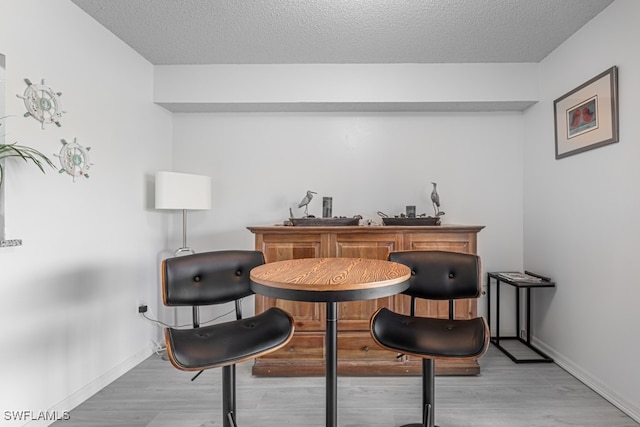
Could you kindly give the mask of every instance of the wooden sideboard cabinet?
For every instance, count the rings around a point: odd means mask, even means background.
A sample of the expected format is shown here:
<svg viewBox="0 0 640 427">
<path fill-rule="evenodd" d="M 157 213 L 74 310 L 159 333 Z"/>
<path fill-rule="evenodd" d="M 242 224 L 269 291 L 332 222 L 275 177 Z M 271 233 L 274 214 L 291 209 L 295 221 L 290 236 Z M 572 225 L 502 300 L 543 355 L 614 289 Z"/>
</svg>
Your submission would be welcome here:
<svg viewBox="0 0 640 427">
<path fill-rule="evenodd" d="M 328 257 L 343 257 L 387 259 L 390 252 L 406 250 L 444 250 L 469 253 L 477 253 L 477 234 L 484 226 L 443 225 L 439 226 L 343 226 L 333 227 L 253 226 L 247 227 L 255 236 L 255 249 L 263 252 L 267 262 L 301 258 Z M 372 340 L 369 330 L 369 319 L 377 309 L 384 306 L 398 312 L 409 313 L 409 297 L 402 294 L 381 299 L 338 303 L 338 374 L 343 375 L 421 375 L 421 359 L 397 354 L 381 348 Z M 265 357 L 256 360 L 252 369 L 253 375 L 268 376 L 301 376 L 324 375 L 325 370 L 324 361 L 325 313 L 324 304 L 281 300 L 255 295 L 255 312 L 260 313 L 272 306 L 277 306 L 294 315 L 296 329 L 294 337 L 286 347 Z M 477 360 L 460 361 L 436 361 L 436 374 L 467 375 L 478 374 L 480 370 Z M 448 303 L 444 301 L 419 301 L 415 312 L 420 315 L 447 317 Z M 477 299 L 459 300 L 456 305 L 456 318 L 468 318 L 477 316 Z"/>
</svg>

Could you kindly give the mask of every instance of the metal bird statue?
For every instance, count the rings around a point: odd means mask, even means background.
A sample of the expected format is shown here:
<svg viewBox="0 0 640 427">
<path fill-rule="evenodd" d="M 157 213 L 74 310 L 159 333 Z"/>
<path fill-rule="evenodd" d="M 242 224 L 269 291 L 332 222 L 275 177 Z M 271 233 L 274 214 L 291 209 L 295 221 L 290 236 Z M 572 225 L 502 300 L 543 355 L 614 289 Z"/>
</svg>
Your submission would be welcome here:
<svg viewBox="0 0 640 427">
<path fill-rule="evenodd" d="M 305 217 L 308 217 L 308 206 L 311 201 L 313 197 L 313 194 L 318 194 L 315 192 L 311 191 L 307 191 L 305 196 L 304 197 L 298 205 L 298 208 L 302 208 L 304 205 L 305 209 Z"/>
<path fill-rule="evenodd" d="M 437 191 L 437 183 L 433 182 L 431 182 L 433 186 L 433 188 L 430 196 L 434 209 L 434 210 L 436 217 L 446 214 L 444 212 L 440 211 L 440 200 L 439 195 Z"/>
</svg>

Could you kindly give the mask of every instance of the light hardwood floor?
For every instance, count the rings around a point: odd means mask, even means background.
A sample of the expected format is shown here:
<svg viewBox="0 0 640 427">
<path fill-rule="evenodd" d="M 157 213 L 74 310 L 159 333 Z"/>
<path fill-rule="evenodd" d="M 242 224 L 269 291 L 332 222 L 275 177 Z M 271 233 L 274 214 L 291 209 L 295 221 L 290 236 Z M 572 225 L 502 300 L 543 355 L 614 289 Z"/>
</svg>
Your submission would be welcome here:
<svg viewBox="0 0 640 427">
<path fill-rule="evenodd" d="M 436 377 L 436 423 L 443 427 L 507 427 L 576 426 L 639 427 L 634 421 L 555 364 L 515 364 L 492 346 L 481 360 L 481 375 L 471 377 Z M 190 373 L 178 371 L 158 355 L 149 358 L 72 411 L 69 420 L 53 423 L 54 427 L 200 427 L 221 426 L 221 371 L 217 369 L 205 372 L 192 383 Z M 238 365 L 238 422 L 241 427 L 278 427 L 282 426 L 321 427 L 325 425 L 324 410 L 324 377 L 267 378 L 250 376 L 250 362 Z M 420 377 L 338 377 L 338 423 L 340 427 L 390 427 L 420 421 L 420 406 L 421 396 Z"/>
</svg>

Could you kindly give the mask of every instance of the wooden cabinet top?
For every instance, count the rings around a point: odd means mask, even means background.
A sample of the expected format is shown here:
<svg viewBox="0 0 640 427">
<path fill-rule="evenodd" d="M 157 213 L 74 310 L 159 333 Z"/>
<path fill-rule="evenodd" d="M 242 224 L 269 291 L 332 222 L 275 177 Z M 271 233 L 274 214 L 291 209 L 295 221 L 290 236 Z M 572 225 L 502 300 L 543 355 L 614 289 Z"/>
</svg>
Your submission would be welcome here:
<svg viewBox="0 0 640 427">
<path fill-rule="evenodd" d="M 408 232 L 431 233 L 471 232 L 476 233 L 483 229 L 485 226 L 471 225 L 451 225 L 429 226 L 295 226 L 273 225 L 271 226 L 249 226 L 246 228 L 255 234 L 264 233 L 277 233 L 290 234 L 297 233 L 301 234 L 316 233 L 386 233 Z"/>
</svg>

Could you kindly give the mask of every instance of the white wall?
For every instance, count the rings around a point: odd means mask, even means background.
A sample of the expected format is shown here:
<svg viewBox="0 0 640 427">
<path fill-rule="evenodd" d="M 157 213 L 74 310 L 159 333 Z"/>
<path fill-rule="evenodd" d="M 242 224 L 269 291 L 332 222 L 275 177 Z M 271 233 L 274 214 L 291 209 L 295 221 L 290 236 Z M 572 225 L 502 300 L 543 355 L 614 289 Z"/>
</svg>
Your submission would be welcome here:
<svg viewBox="0 0 640 427">
<path fill-rule="evenodd" d="M 164 65 L 155 67 L 154 101 L 178 111 L 188 105 L 222 104 L 232 109 L 235 104 L 282 104 L 286 103 L 363 104 L 431 103 L 440 106 L 451 102 L 460 105 L 497 103 L 502 105 L 537 100 L 537 64 L 532 63 L 464 64 L 316 64 Z"/>
<path fill-rule="evenodd" d="M 522 269 L 522 113 L 454 113 L 243 113 L 174 114 L 173 130 L 173 158 L 175 171 L 210 175 L 213 183 L 213 210 L 189 212 L 189 245 L 200 251 L 220 249 L 254 249 L 253 236 L 245 226 L 282 224 L 292 208 L 295 216 L 302 216 L 305 210 L 296 208 L 308 189 L 318 192 L 310 204 L 309 213 L 321 217 L 322 196 L 333 196 L 333 214 L 340 216 L 360 215 L 380 224 L 379 210 L 391 215 L 404 212 L 406 204 L 416 205 L 418 213 L 434 214 L 430 199 L 431 181 L 437 182 L 446 224 L 466 224 L 487 226 L 479 233 L 478 246 L 485 271 Z M 513 314 L 503 310 L 502 328 L 514 325 Z M 181 232 L 172 235 L 172 247 L 180 246 Z M 182 310 L 178 318 L 185 322 L 189 320 L 189 310 Z M 486 313 L 486 299 L 479 301 L 479 313 Z M 175 218 L 174 229 L 180 230 L 180 218 Z M 249 299 L 247 310 L 254 310 Z"/>
<path fill-rule="evenodd" d="M 68 0 L 1 0 L 0 5 L 0 51 L 7 56 L 6 108 L 11 117 L 7 122 L 7 142 L 17 141 L 34 147 L 55 158 L 62 137 L 92 148 L 90 179 L 73 179 L 52 169 L 44 175 L 31 165 L 8 163 L 5 186 L 7 238 L 23 238 L 23 247 L 0 248 L 0 305 L 2 350 L 0 354 L 0 407 L 3 425 L 25 425 L 21 422 L 5 420 L 5 411 L 68 410 L 151 353 L 150 342 L 158 332 L 138 317 L 135 310 L 137 298 L 153 305 L 157 304 L 158 256 L 165 244 L 167 215 L 153 211 L 153 173 L 170 167 L 171 114 L 152 103 L 153 67 Z M 17 95 L 25 90 L 24 77 L 38 83 L 42 77 L 55 91 L 61 91 L 65 111 L 59 128 L 50 125 L 43 131 L 35 120 L 23 117 L 24 107 Z"/>
<path fill-rule="evenodd" d="M 533 331 L 536 341 L 551 353 L 559 363 L 640 421 L 640 340 L 639 279 L 640 225 L 637 216 L 640 206 L 639 180 L 640 132 L 635 95 L 640 93 L 640 59 L 637 54 L 637 40 L 640 36 L 636 19 L 640 14 L 640 2 L 633 0 L 617 0 L 541 63 L 540 86 L 540 102 L 528 110 L 525 116 L 526 141 L 524 153 L 524 252 L 526 267 L 549 275 L 559 284 L 554 291 L 540 291 L 534 300 L 536 324 Z M 620 142 L 555 161 L 553 118 L 553 100 L 614 65 L 619 67 Z"/>
<path fill-rule="evenodd" d="M 270 113 L 176 114 L 174 118 L 174 166 L 177 171 L 207 174 L 213 178 L 213 210 L 189 213 L 189 242 L 197 251 L 231 248 L 253 249 L 253 236 L 245 226 L 281 224 L 288 216 L 290 207 L 297 217 L 304 214 L 297 206 L 307 190 L 318 191 L 310 206 L 309 213 L 321 217 L 322 196 L 333 196 L 333 214 L 344 216 L 362 215 L 379 223 L 378 211 L 393 214 L 403 213 L 406 205 L 415 204 L 419 213 L 433 214 L 430 198 L 431 181 L 437 182 L 445 215 L 443 223 L 485 225 L 479 236 L 479 249 L 485 269 L 521 268 L 522 264 L 522 113 Z M 176 235 L 172 244 L 178 245 L 180 236 Z M 484 311 L 484 300 L 479 311 Z"/>
</svg>

